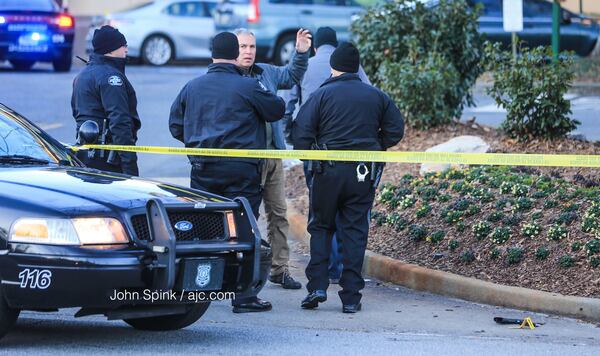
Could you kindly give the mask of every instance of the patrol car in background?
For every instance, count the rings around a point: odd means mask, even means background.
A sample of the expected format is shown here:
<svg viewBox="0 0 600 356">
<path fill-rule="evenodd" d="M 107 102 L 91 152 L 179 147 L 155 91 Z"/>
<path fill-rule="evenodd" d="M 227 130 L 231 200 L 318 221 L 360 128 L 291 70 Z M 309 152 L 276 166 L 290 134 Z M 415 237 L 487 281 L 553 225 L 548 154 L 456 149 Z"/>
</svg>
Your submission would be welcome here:
<svg viewBox="0 0 600 356">
<path fill-rule="evenodd" d="M 8 60 L 16 70 L 28 70 L 37 62 L 51 62 L 55 71 L 60 72 L 68 72 L 71 68 L 74 37 L 74 19 L 66 10 L 61 8 L 54 0 L 0 0 L 0 61 Z"/>
<path fill-rule="evenodd" d="M 231 200 L 201 191 L 85 168 L 70 150 L 19 114 L 0 104 L 0 337 L 11 330 L 22 309 L 49 312 L 64 308 L 80 308 L 75 317 L 97 314 L 105 315 L 109 320 L 123 320 L 135 328 L 146 330 L 173 330 L 183 328 L 197 321 L 208 309 L 211 297 L 218 300 L 234 293 L 258 293 L 266 282 L 271 263 L 271 250 L 261 239 L 254 215 L 246 199 Z M 79 131 L 84 143 L 94 141 L 98 134 L 97 130 Z"/>
</svg>

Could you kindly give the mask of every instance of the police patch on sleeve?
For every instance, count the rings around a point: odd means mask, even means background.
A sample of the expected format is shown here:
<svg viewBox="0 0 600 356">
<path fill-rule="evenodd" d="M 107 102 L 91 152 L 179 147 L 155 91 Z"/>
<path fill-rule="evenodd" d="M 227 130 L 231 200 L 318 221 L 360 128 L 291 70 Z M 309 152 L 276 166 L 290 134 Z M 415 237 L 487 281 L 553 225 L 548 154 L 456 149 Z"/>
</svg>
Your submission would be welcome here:
<svg viewBox="0 0 600 356">
<path fill-rule="evenodd" d="M 268 91 L 268 90 L 264 84 L 259 80 L 258 81 L 258 82 L 260 86 L 264 91 Z"/>
<path fill-rule="evenodd" d="M 115 75 L 114 75 L 110 77 L 109 76 L 108 83 L 112 86 L 121 86 L 123 85 L 123 81 L 119 76 Z"/>
</svg>

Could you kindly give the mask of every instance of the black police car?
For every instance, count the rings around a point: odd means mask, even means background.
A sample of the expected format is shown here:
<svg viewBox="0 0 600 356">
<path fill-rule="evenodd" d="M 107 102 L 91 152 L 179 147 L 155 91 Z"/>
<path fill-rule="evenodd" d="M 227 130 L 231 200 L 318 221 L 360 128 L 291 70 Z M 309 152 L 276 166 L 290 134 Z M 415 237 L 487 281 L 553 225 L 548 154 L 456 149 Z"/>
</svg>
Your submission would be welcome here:
<svg viewBox="0 0 600 356">
<path fill-rule="evenodd" d="M 223 298 L 225 293 L 257 293 L 265 284 L 271 262 L 271 250 L 261 240 L 251 208 L 245 199 L 231 200 L 200 191 L 96 170 L 83 167 L 71 151 L 20 115 L 0 103 L 0 337 L 9 331 L 14 324 L 21 310 L 56 311 L 60 308 L 80 307 L 76 317 L 102 313 L 110 320 L 123 320 L 135 328 L 146 330 L 172 330 L 186 327 L 200 318 L 209 306 L 211 298 Z"/>
<path fill-rule="evenodd" d="M 74 19 L 53 0 L 0 0 L 0 61 L 9 60 L 13 67 L 19 70 L 28 70 L 37 62 L 52 62 L 54 70 L 60 72 L 66 72 L 71 69 L 72 61 L 72 53 L 74 37 Z"/>
</svg>

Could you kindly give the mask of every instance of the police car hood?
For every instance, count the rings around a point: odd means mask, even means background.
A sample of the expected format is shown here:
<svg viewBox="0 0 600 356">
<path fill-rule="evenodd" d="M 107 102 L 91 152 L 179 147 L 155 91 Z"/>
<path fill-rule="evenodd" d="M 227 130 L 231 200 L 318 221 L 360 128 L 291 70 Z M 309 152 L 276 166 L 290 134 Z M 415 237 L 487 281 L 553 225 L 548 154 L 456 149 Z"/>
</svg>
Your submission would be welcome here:
<svg viewBox="0 0 600 356">
<path fill-rule="evenodd" d="M 159 199 L 166 204 L 181 204 L 219 202 L 230 202 L 230 200 L 192 189 L 127 176 L 119 174 L 113 174 L 85 168 L 61 167 L 49 167 L 16 167 L 0 169 L 0 201 L 12 202 L 16 205 L 29 205 L 47 210 L 70 214 L 133 209 L 143 207 L 149 199 Z"/>
</svg>

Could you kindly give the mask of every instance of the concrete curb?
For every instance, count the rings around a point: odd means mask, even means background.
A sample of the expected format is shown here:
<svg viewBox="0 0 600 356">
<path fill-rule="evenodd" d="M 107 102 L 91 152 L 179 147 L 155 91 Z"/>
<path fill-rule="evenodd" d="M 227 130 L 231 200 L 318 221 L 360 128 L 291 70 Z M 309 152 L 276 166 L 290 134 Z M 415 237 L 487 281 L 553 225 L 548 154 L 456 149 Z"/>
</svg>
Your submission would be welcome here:
<svg viewBox="0 0 600 356">
<path fill-rule="evenodd" d="M 367 250 L 364 261 L 363 273 L 383 281 L 392 283 L 416 290 L 449 296 L 474 302 L 544 313 L 566 316 L 600 323 L 600 299 L 568 296 L 518 287 L 507 286 L 479 280 L 450 273 L 426 268 L 402 262 Z M 306 217 L 293 209 L 291 204 L 288 200 L 288 216 L 291 236 L 308 246 L 310 237 L 306 230 L 307 224 Z"/>
</svg>

